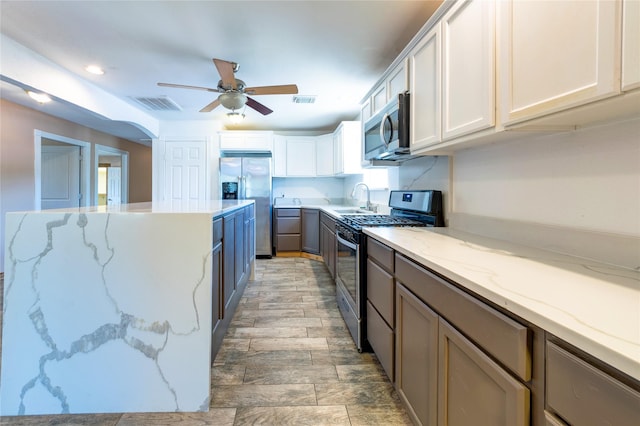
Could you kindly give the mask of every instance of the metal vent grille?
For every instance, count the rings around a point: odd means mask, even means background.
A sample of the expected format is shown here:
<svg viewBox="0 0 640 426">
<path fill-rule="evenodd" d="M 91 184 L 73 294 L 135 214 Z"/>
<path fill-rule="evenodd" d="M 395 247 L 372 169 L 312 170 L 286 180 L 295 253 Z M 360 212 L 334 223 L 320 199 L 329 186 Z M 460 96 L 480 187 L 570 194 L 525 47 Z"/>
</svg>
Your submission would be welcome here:
<svg viewBox="0 0 640 426">
<path fill-rule="evenodd" d="M 153 111 L 180 111 L 183 109 L 181 107 L 168 97 L 133 97 L 132 99 L 147 109 Z"/>
<path fill-rule="evenodd" d="M 294 102 L 292 103 L 303 104 L 310 104 L 315 103 L 316 97 L 317 96 L 311 95 L 303 95 L 301 96 L 293 96 L 292 101 Z"/>
</svg>

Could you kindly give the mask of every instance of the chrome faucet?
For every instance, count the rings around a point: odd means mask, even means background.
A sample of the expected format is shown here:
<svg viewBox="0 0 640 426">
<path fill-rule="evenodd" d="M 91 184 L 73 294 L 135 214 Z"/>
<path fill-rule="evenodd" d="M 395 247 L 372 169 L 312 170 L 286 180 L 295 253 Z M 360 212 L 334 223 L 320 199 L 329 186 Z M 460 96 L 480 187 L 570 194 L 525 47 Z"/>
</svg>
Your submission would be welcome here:
<svg viewBox="0 0 640 426">
<path fill-rule="evenodd" d="M 356 191 L 358 187 L 358 186 L 362 186 L 366 189 L 367 201 L 366 206 L 366 210 L 372 211 L 372 206 L 370 200 L 370 191 L 368 185 L 363 182 L 360 182 L 355 184 L 351 194 L 351 198 L 355 198 Z"/>
</svg>

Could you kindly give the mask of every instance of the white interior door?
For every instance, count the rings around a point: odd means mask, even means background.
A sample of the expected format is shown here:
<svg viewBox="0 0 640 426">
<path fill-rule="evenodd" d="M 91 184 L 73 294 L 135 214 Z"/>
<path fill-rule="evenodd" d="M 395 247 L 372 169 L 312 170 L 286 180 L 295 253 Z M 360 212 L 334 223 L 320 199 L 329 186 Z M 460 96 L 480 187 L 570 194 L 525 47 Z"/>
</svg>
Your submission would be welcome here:
<svg viewBox="0 0 640 426">
<path fill-rule="evenodd" d="M 121 178 L 122 174 L 122 167 L 107 167 L 107 205 L 117 205 L 121 204 L 122 200 L 121 196 L 122 180 Z"/>
<path fill-rule="evenodd" d="M 72 145 L 68 146 L 50 146 L 44 145 L 41 149 L 41 209 L 48 209 L 74 207 L 79 207 L 81 202 L 80 155 L 81 147 Z"/>
<path fill-rule="evenodd" d="M 206 199 L 206 145 L 204 141 L 166 141 L 165 172 L 165 178 L 164 199 L 174 201 L 201 201 Z"/>
</svg>

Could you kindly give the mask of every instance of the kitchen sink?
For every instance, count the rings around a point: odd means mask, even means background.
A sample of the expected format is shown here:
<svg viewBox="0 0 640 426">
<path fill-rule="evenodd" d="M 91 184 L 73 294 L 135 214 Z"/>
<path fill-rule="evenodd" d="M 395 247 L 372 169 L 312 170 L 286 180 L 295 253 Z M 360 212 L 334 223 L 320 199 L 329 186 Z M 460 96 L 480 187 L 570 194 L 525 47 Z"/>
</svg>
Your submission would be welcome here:
<svg viewBox="0 0 640 426">
<path fill-rule="evenodd" d="M 369 214 L 373 212 L 371 212 L 363 209 L 353 208 L 348 208 L 344 209 L 337 209 L 333 210 L 337 213 L 342 214 Z"/>
</svg>

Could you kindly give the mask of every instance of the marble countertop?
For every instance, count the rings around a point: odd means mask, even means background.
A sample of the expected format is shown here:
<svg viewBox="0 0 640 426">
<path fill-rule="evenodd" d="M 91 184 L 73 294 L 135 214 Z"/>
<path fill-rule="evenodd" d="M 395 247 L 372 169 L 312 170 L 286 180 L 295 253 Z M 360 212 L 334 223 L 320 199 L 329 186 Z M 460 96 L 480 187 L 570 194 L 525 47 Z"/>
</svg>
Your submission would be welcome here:
<svg viewBox="0 0 640 426">
<path fill-rule="evenodd" d="M 153 213 L 199 213 L 210 214 L 215 216 L 223 214 L 254 203 L 254 200 L 207 200 L 205 201 L 177 201 L 147 202 L 124 204 L 108 206 L 93 206 L 73 208 L 50 209 L 46 210 L 29 211 L 30 214 L 45 213 Z M 25 213 L 23 212 L 13 212 L 16 213 Z"/>
<path fill-rule="evenodd" d="M 365 228 L 364 232 L 410 258 L 528 321 L 540 327 L 636 379 L 640 380 L 640 272 L 597 262 L 484 237 L 447 228 Z"/>
</svg>

